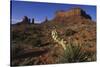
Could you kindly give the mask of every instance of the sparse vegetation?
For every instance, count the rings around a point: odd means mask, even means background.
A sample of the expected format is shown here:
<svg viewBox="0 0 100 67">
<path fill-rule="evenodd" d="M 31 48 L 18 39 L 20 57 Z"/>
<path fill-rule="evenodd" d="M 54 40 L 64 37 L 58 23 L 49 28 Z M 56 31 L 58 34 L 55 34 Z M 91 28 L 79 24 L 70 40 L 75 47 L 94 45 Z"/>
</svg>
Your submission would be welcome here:
<svg viewBox="0 0 100 67">
<path fill-rule="evenodd" d="M 11 31 L 11 49 L 11 64 L 12 66 L 19 65 L 29 65 L 46 64 L 64 63 L 82 62 L 85 62 L 96 61 L 96 23 L 94 23 L 91 19 L 87 19 L 80 15 L 80 16 L 75 17 L 77 16 L 63 17 L 55 17 L 54 19 L 46 21 L 46 23 L 36 24 L 33 21 L 32 25 L 31 23 L 27 23 L 28 21 L 21 22 L 13 25 L 10 26 L 12 26 Z M 53 28 L 54 26 L 55 28 L 55 29 Z M 83 18 L 80 18 L 81 17 Z"/>
<path fill-rule="evenodd" d="M 77 32 L 71 29 L 67 29 L 65 35 L 67 36 L 71 36 L 75 34 Z"/>
<path fill-rule="evenodd" d="M 88 53 L 84 50 L 83 52 L 82 50 L 82 46 L 79 45 L 81 44 L 77 43 L 77 44 L 73 42 L 68 42 L 70 43 L 66 44 L 66 51 L 64 52 L 64 56 L 62 58 L 60 62 L 63 63 L 67 63 L 80 62 L 85 62 L 89 61 L 88 58 L 89 60 L 89 56 Z"/>
<path fill-rule="evenodd" d="M 60 36 L 57 35 L 57 33 L 56 30 L 52 31 L 52 37 L 56 43 L 57 41 L 60 46 L 61 44 L 64 50 L 64 54 L 61 59 L 60 62 L 61 63 L 66 63 L 79 62 L 84 62 L 85 60 L 85 62 L 89 61 L 93 61 L 93 56 L 96 55 L 91 52 L 86 52 L 85 50 L 81 50 L 84 49 L 82 47 L 82 43 L 75 42 L 73 41 L 69 38 L 69 42 L 68 43 L 62 39 L 58 37 Z M 63 41 L 62 42 L 62 40 L 63 40 Z M 92 53 L 92 54 L 91 55 L 91 53 Z"/>
</svg>

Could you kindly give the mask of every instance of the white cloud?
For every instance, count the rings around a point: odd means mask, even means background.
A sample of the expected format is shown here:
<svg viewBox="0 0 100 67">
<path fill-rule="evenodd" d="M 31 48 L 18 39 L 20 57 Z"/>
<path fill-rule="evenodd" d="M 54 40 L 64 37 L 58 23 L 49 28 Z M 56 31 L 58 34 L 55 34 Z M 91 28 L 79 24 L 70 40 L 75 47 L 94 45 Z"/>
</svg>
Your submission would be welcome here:
<svg viewBox="0 0 100 67">
<path fill-rule="evenodd" d="M 11 23 L 14 24 L 21 21 L 23 19 L 11 19 Z"/>
</svg>

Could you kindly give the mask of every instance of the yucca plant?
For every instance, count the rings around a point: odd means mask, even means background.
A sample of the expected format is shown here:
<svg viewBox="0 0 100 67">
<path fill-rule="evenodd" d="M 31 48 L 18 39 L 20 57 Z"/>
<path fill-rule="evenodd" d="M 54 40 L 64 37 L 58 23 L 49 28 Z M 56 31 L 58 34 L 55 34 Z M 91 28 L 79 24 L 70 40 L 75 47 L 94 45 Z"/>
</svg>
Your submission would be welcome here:
<svg viewBox="0 0 100 67">
<path fill-rule="evenodd" d="M 66 62 L 70 63 L 77 62 L 86 62 L 90 60 L 88 60 L 89 58 L 89 54 L 84 50 L 83 52 L 81 44 L 77 42 L 77 43 L 71 41 L 67 44 L 66 45 L 66 51 L 65 49 L 64 54 L 60 62 L 62 63 L 66 63 Z"/>
<path fill-rule="evenodd" d="M 69 40 L 67 44 L 67 41 L 65 41 L 63 38 L 60 38 L 60 36 L 59 37 L 57 32 L 56 29 L 52 31 L 52 37 L 54 41 L 58 43 L 58 45 L 61 45 L 64 50 L 64 54 L 60 60 L 59 63 L 72 63 L 72 62 L 87 62 L 87 61 L 92 61 L 92 59 L 94 59 L 95 56 L 95 54 L 93 54 L 92 52 L 87 52 L 85 50 L 82 50 L 83 47 L 82 45 L 84 45 L 83 43 L 80 43 L 77 40 L 73 40 L 69 37 L 68 41 Z M 92 53 L 92 54 L 91 53 Z M 91 54 L 91 55 L 90 54 Z"/>
</svg>

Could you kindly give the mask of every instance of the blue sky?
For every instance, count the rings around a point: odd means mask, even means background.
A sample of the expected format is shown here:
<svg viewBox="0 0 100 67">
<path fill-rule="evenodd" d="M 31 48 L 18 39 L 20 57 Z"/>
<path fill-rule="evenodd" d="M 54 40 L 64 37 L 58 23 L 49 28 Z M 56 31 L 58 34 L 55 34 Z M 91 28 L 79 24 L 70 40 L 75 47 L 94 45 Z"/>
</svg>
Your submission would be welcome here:
<svg viewBox="0 0 100 67">
<path fill-rule="evenodd" d="M 11 13 L 12 17 L 11 15 L 12 20 L 11 18 L 13 24 L 22 20 L 23 16 L 28 16 L 30 18 L 34 18 L 36 23 L 40 23 L 40 22 L 44 21 L 45 17 L 48 17 L 49 20 L 53 18 L 55 14 L 56 11 L 59 10 L 66 10 L 66 11 L 71 8 L 75 7 L 79 7 L 86 11 L 86 13 L 90 15 L 95 22 L 96 20 L 96 6 L 91 6 L 93 5 L 89 6 L 91 5 L 82 5 L 68 4 L 64 4 L 50 3 L 46 3 L 36 2 L 32 2 L 18 1 L 12 1 L 11 5 L 12 9 L 11 8 Z"/>
</svg>

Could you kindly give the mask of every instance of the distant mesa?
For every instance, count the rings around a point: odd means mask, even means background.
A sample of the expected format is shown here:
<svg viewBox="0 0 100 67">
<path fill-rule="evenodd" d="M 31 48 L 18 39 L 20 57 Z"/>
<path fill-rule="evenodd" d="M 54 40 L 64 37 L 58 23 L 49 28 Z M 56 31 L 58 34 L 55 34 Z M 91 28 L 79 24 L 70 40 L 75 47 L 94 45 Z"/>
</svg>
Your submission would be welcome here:
<svg viewBox="0 0 100 67">
<path fill-rule="evenodd" d="M 77 8 L 73 8 L 68 11 L 60 10 L 55 13 L 55 16 L 53 20 L 56 21 L 61 22 L 62 20 L 65 21 L 67 17 L 68 18 L 70 17 L 73 18 L 78 18 L 76 17 L 81 18 L 90 19 L 91 20 L 92 19 L 91 16 L 86 13 L 83 9 L 76 7 Z M 35 23 L 34 20 L 36 19 L 32 18 L 32 22 L 31 23 L 31 19 L 26 16 L 24 16 L 21 22 L 17 23 L 18 24 L 34 24 Z M 46 17 L 44 21 L 42 22 L 48 22 L 49 21 L 47 17 Z"/>
<path fill-rule="evenodd" d="M 86 13 L 83 9 L 79 8 L 73 8 L 68 11 L 62 11 L 64 10 L 58 11 L 57 10 L 56 15 L 54 19 L 56 20 L 57 19 L 58 20 L 62 18 L 73 17 L 79 16 L 84 18 L 92 20 L 90 19 L 92 19 L 91 16 Z"/>
</svg>

